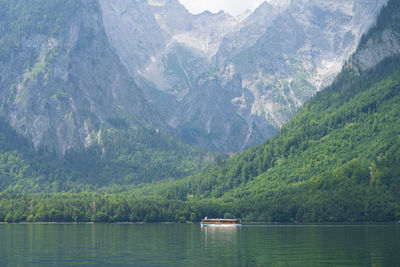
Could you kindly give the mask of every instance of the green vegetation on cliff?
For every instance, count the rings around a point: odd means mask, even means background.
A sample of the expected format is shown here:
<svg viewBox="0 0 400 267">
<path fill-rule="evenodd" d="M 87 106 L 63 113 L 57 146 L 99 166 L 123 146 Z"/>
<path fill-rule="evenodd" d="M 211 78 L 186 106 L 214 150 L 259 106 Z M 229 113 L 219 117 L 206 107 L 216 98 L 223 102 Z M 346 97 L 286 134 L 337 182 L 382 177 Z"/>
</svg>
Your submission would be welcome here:
<svg viewBox="0 0 400 267">
<path fill-rule="evenodd" d="M 50 1 L 46 0 L 0 0 L 0 58 L 9 56 L 11 54 L 21 46 L 26 39 L 27 33 L 34 33 L 39 34 L 50 33 L 54 35 L 65 29 L 65 25 L 68 20 L 76 14 L 78 4 L 78 0 L 54 0 Z"/>
</svg>

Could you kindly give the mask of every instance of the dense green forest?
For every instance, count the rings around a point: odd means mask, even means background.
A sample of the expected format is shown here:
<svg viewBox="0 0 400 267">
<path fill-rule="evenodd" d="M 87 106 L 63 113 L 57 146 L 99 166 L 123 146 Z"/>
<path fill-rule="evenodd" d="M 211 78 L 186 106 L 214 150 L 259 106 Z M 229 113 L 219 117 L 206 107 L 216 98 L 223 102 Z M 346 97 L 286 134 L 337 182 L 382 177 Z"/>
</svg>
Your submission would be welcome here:
<svg viewBox="0 0 400 267">
<path fill-rule="evenodd" d="M 148 183 L 164 179 L 178 179 L 190 174 L 225 157 L 224 154 L 208 153 L 194 149 L 165 134 L 147 128 L 143 126 L 139 127 L 129 126 L 125 128 L 114 129 L 106 128 L 101 132 L 101 142 L 94 144 L 83 151 L 69 151 L 64 155 L 59 155 L 50 148 L 43 147 L 35 150 L 30 142 L 16 133 L 4 119 L 0 119 L 0 191 L 7 193 L 70 192 L 94 191 L 103 192 L 119 192 L 143 183 Z"/>
<path fill-rule="evenodd" d="M 385 60 L 372 69 L 364 71 L 347 64 L 332 84 L 307 102 L 294 118 L 274 137 L 257 146 L 229 158 L 221 154 L 209 154 L 192 149 L 171 138 L 150 129 L 130 127 L 122 124 L 102 132 L 102 143 L 94 145 L 83 152 L 69 151 L 63 158 L 46 148 L 35 150 L 27 140 L 18 136 L 4 120 L 0 121 L 0 221 L 13 222 L 27 221 L 100 222 L 119 222 L 198 221 L 203 217 L 238 217 L 245 221 L 290 222 L 323 222 L 388 221 L 400 220 L 400 56 L 393 56 Z M 400 1 L 390 1 L 379 16 L 376 24 L 362 40 L 358 52 L 370 40 L 377 40 L 384 30 L 389 29 L 398 34 Z"/>
<path fill-rule="evenodd" d="M 198 221 L 202 216 L 239 217 L 247 221 L 311 222 L 316 221 L 388 221 L 400 219 L 400 125 L 400 58 L 395 57 L 386 60 L 374 69 L 355 75 L 351 69 L 344 70 L 334 84 L 308 102 L 290 123 L 283 128 L 277 136 L 267 141 L 263 145 L 250 149 L 201 172 L 184 179 L 139 186 L 122 194 L 72 193 L 24 195 L 3 193 L 0 197 L 0 221 L 100 221 L 104 222 L 123 221 Z"/>
<path fill-rule="evenodd" d="M 400 145 L 400 59 L 397 57 L 386 60 L 374 69 L 356 76 L 351 69 L 344 70 L 333 85 L 320 93 L 304 106 L 294 119 L 281 130 L 279 134 L 262 145 L 244 152 L 228 160 L 223 164 L 177 182 L 140 189 L 148 195 L 153 193 L 171 200 L 176 199 L 184 201 L 208 199 L 215 199 L 232 207 L 232 213 L 250 221 L 331 221 L 398 220 L 400 215 Z"/>
</svg>

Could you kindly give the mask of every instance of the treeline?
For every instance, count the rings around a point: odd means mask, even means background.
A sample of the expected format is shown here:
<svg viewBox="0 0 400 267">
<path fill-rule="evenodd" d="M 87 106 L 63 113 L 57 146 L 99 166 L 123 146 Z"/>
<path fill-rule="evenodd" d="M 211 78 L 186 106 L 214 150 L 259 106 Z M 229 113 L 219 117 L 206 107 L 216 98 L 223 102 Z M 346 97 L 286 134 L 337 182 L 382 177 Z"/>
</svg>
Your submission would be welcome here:
<svg viewBox="0 0 400 267">
<path fill-rule="evenodd" d="M 0 194 L 0 222 L 104 222 L 108 223 L 115 222 L 183 222 L 190 221 L 197 222 L 206 216 L 223 217 L 226 207 L 213 201 L 204 201 L 200 203 L 192 202 L 171 201 L 159 199 L 139 199 L 128 195 L 122 194 L 112 195 L 108 194 L 84 193 L 77 194 L 63 193 L 57 194 L 17 195 Z"/>
<path fill-rule="evenodd" d="M 203 217 L 228 218 L 240 218 L 245 222 L 326 222 L 395 221 L 400 220 L 399 203 L 398 197 L 384 187 L 375 185 L 370 186 L 346 176 L 342 173 L 327 173 L 322 176 L 307 182 L 281 186 L 265 192 L 243 192 L 240 199 L 238 195 L 230 197 L 226 196 L 218 199 L 191 200 L 185 201 L 137 197 L 130 194 L 108 194 L 86 193 L 73 194 L 68 193 L 21 195 L 0 194 L 0 222 L 100 222 L 104 223 L 121 222 L 199 222 Z M 341 172 L 356 173 L 361 170 L 354 170 L 353 166 L 360 164 L 356 161 L 349 163 Z"/>
</svg>

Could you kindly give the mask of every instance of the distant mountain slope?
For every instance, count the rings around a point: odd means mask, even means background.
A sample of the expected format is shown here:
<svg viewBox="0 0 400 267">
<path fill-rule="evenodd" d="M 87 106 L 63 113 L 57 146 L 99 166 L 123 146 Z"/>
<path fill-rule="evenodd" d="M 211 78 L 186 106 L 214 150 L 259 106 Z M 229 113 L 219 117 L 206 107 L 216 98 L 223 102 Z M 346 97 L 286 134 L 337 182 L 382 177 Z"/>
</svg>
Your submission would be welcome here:
<svg viewBox="0 0 400 267">
<path fill-rule="evenodd" d="M 272 135 L 295 114 L 302 104 L 324 86 L 330 83 L 345 61 L 355 49 L 362 34 L 371 26 L 380 8 L 388 0 L 370 1 L 310 1 L 266 1 L 252 13 L 246 13 L 236 18 L 222 12 L 215 14 L 208 12 L 193 16 L 176 0 L 155 1 L 101 0 L 104 24 L 110 42 L 130 74 L 136 77 L 148 100 L 170 126 L 178 131 L 186 143 L 209 149 L 236 152 L 261 142 Z"/>
<path fill-rule="evenodd" d="M 177 0 L 153 1 L 154 0 L 138 1 L 122 0 L 116 1 L 100 0 L 105 28 L 111 43 L 124 64 L 131 75 L 137 77 L 143 77 L 156 86 L 156 89 L 175 96 L 179 99 L 184 96 L 200 74 L 210 68 L 212 58 L 217 52 L 224 36 L 237 28 L 241 20 L 224 13 L 214 14 L 207 12 L 197 15 L 190 14 L 188 10 Z"/>
<path fill-rule="evenodd" d="M 399 40 L 400 6 L 399 1 L 390 1 L 378 18 L 377 24 L 363 39 L 357 51 L 332 84 L 309 101 L 305 105 L 293 119 L 280 130 L 279 134 L 260 145 L 237 155 L 220 165 L 178 182 L 165 184 L 158 188 L 149 186 L 148 190 L 169 199 L 192 200 L 211 200 L 217 198 L 216 202 L 222 205 L 234 216 L 243 218 L 247 221 L 362 221 L 399 220 L 400 214 L 400 50 L 395 48 Z M 382 53 L 381 47 L 390 47 L 384 60 L 376 60 L 376 55 Z M 365 62 L 376 62 L 367 69 L 357 63 L 360 58 Z M 388 33 L 393 38 L 384 38 Z"/>
<path fill-rule="evenodd" d="M 344 62 L 354 51 L 361 36 L 372 24 L 380 8 L 386 1 L 333 1 L 288 1 L 286 5 L 275 6 L 271 4 L 265 3 L 249 17 L 239 31 L 226 36 L 215 58 L 217 64 L 214 70 L 199 79 L 182 101 L 182 107 L 174 114 L 172 122 L 178 121 L 175 126 L 191 144 L 198 144 L 230 151 L 239 151 L 259 143 L 275 134 L 297 111 L 310 97 L 330 83 L 340 70 Z M 221 95 L 225 102 L 215 103 L 216 95 Z M 191 115 L 180 116 L 183 110 L 188 110 Z M 214 88 L 215 92 L 208 94 L 210 88 Z M 204 144 L 203 139 L 208 139 L 210 143 Z M 187 136 L 186 132 L 191 132 L 190 140 Z"/>
</svg>

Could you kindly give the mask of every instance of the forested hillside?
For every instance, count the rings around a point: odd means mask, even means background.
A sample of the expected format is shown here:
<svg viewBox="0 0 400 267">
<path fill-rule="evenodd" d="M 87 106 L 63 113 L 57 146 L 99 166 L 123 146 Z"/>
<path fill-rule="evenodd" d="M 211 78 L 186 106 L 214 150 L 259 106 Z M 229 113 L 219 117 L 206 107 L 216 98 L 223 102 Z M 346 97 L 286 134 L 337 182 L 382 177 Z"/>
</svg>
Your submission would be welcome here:
<svg viewBox="0 0 400 267">
<path fill-rule="evenodd" d="M 359 66 L 357 60 L 363 53 L 365 62 L 376 60 L 375 55 L 379 54 L 385 39 L 379 37 L 388 34 L 395 37 L 389 43 L 398 43 L 399 37 L 400 5 L 398 1 L 391 1 L 378 18 L 377 23 L 363 39 L 357 52 L 343 69 L 332 85 L 312 98 L 290 122 L 278 134 L 261 145 L 241 153 L 221 164 L 180 181 L 141 189 L 147 195 L 154 193 L 170 200 L 192 201 L 213 200 L 226 208 L 231 214 L 249 221 L 377 221 L 398 219 L 400 215 L 400 59 L 398 50 L 384 51 L 393 53 L 372 68 L 363 71 L 364 66 Z"/>
<path fill-rule="evenodd" d="M 177 183 L 170 184 L 166 190 L 165 185 L 158 191 L 168 199 L 216 199 L 231 206 L 236 215 L 245 216 L 246 220 L 275 221 L 296 221 L 393 220 L 399 216 L 400 192 L 400 62 L 398 57 L 386 60 L 374 69 L 356 76 L 351 70 L 344 70 L 335 83 L 310 101 L 290 123 L 284 127 L 276 137 L 270 139 L 263 145 L 244 152 L 229 160 L 221 166 L 215 167 Z"/>
<path fill-rule="evenodd" d="M 400 153 L 400 58 L 394 57 L 386 60 L 372 70 L 357 75 L 351 70 L 344 70 L 333 85 L 312 99 L 290 123 L 283 128 L 279 134 L 262 145 L 240 154 L 217 166 L 177 182 L 163 182 L 118 195 L 79 194 L 22 196 L 12 196 L 5 194 L 1 195 L 2 218 L 5 219 L 12 207 L 19 215 L 11 212 L 7 220 L 16 216 L 21 220 L 65 220 L 103 221 L 156 221 L 171 220 L 175 221 L 198 220 L 204 216 L 231 216 L 240 217 L 247 221 L 386 221 L 400 219 Z M 78 210 L 81 217 L 73 217 Z M 53 217 L 54 212 L 62 217 Z"/>
<path fill-rule="evenodd" d="M 98 221 L 102 222 L 129 221 L 197 221 L 204 217 L 238 217 L 245 221 L 292 222 L 395 221 L 400 219 L 400 58 L 397 50 L 391 49 L 383 61 L 370 68 L 356 64 L 376 61 L 377 49 L 399 41 L 400 1 L 390 1 L 377 20 L 377 24 L 364 38 L 358 50 L 331 85 L 307 102 L 293 119 L 281 129 L 278 134 L 261 145 L 245 151 L 225 160 L 218 160 L 215 165 L 177 181 L 172 179 L 129 187 L 119 187 L 120 194 L 82 193 L 68 193 L 48 194 L 48 189 L 39 194 L 29 195 L 11 194 L 18 191 L 18 184 L 14 184 L 12 188 L 0 194 L 0 221 Z M 4 164 L 3 173 L 10 175 L 3 188 L 14 179 L 21 182 L 30 181 L 30 186 L 52 184 L 45 180 L 25 179 L 23 175 L 29 172 L 37 162 L 50 164 L 52 156 L 48 155 L 43 159 L 25 156 L 33 152 L 27 148 L 30 144 L 16 136 L 3 121 L 1 149 L 3 162 L 15 162 L 16 167 L 12 168 Z M 115 161 L 101 161 L 95 164 L 88 159 L 73 156 L 64 170 L 90 170 L 89 165 L 96 166 L 92 169 L 101 172 L 92 174 L 100 182 L 123 169 L 125 159 L 120 157 Z M 114 151 L 124 151 L 124 157 L 135 159 L 129 148 L 133 143 L 112 142 L 103 146 L 112 156 Z M 56 176 L 63 168 L 42 168 Z M 172 143 L 155 151 L 168 151 L 177 144 Z M 150 150 L 148 161 L 154 163 L 154 153 Z M 196 161 L 196 157 L 189 158 L 188 165 Z M 394 38 L 379 38 L 387 33 Z M 176 162 L 186 157 L 171 158 Z M 116 184 L 123 184 L 123 180 L 117 180 Z M 147 163 L 143 160 L 140 168 Z M 155 144 L 159 144 L 160 140 L 154 140 Z M 12 144 L 22 144 L 16 147 Z M 104 140 L 108 140 L 106 133 Z"/>
<path fill-rule="evenodd" d="M 0 118 L 0 191 L 8 193 L 69 192 L 95 191 L 112 192 L 121 192 L 142 183 L 148 183 L 168 178 L 175 179 L 181 178 L 193 172 L 198 171 L 203 167 L 214 162 L 218 157 L 223 159 L 224 155 L 208 153 L 191 148 L 171 137 L 145 127 L 130 127 L 121 125 L 117 128 L 111 129 L 103 129 L 100 134 L 101 143 L 94 144 L 83 151 L 77 150 L 70 150 L 64 155 L 60 155 L 50 148 L 42 147 L 36 150 L 31 142 L 16 133 L 5 120 Z"/>
</svg>

